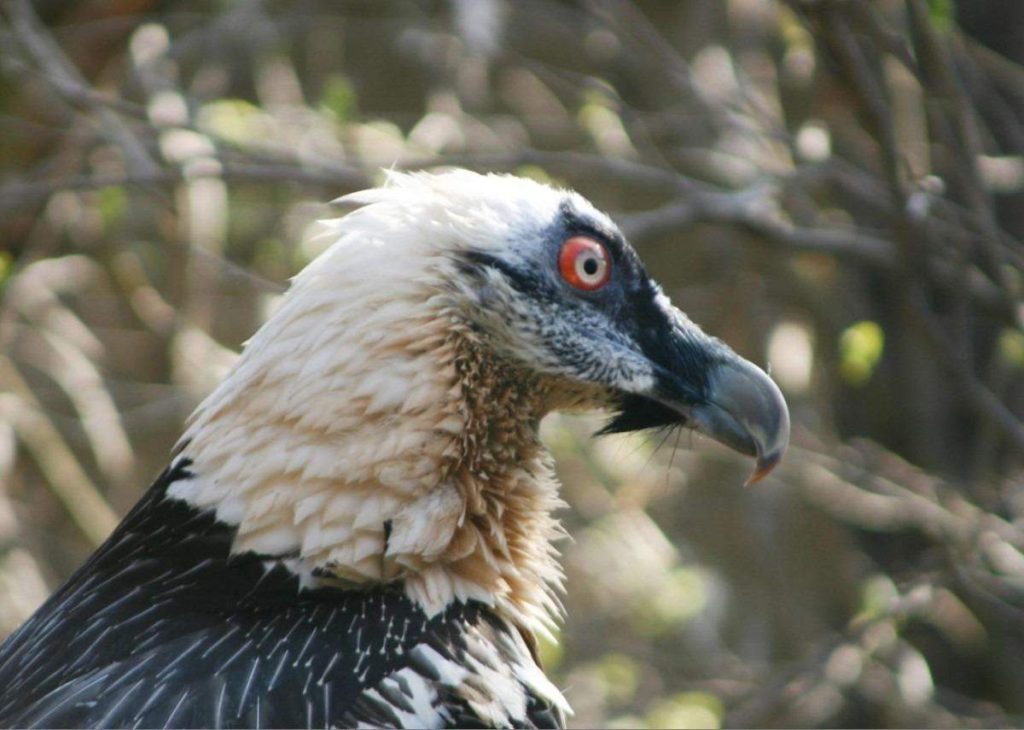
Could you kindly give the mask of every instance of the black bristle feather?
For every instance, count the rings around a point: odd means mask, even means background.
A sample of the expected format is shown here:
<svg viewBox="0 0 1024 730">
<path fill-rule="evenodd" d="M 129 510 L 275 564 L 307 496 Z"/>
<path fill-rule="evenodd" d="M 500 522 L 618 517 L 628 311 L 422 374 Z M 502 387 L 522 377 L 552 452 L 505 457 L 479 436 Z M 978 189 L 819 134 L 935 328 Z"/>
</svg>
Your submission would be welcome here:
<svg viewBox="0 0 1024 730">
<path fill-rule="evenodd" d="M 639 395 L 628 394 L 622 396 L 617 408 L 617 412 L 607 424 L 595 433 L 599 436 L 660 428 L 668 426 L 686 426 L 687 419 L 676 411 L 653 400 Z"/>
</svg>

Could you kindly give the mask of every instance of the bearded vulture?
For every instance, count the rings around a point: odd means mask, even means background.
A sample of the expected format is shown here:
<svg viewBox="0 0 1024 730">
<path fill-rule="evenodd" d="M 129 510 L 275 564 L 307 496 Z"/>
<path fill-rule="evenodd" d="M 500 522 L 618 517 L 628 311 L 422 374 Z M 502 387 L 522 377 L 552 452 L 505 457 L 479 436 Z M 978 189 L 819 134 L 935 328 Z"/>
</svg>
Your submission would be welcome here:
<svg viewBox="0 0 1024 730">
<path fill-rule="evenodd" d="M 557 620 L 562 575 L 551 543 L 561 532 L 553 513 L 561 504 L 550 458 L 537 436 L 540 418 L 554 410 L 607 409 L 614 414 L 605 431 L 619 432 L 675 425 L 690 427 L 756 459 L 753 481 L 777 464 L 789 440 L 789 415 L 781 392 L 763 371 L 705 333 L 669 302 L 611 220 L 579 195 L 515 177 L 456 172 L 390 175 L 386 186 L 342 198 L 357 209 L 323 226 L 331 245 L 295 278 L 276 311 L 246 345 L 232 372 L 195 410 L 167 468 L 101 548 L 0 649 L 0 726 L 191 727 L 546 727 L 563 725 L 568 703 L 539 667 L 534 636 Z"/>
</svg>

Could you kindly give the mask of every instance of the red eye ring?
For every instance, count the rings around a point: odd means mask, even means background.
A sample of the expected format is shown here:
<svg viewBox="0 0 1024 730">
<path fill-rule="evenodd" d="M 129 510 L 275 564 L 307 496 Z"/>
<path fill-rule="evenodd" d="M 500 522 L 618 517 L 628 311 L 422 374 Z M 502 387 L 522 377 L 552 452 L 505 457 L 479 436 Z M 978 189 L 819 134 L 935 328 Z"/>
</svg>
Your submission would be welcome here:
<svg viewBox="0 0 1024 730">
<path fill-rule="evenodd" d="M 563 242 L 558 261 L 559 271 L 564 280 L 575 288 L 585 291 L 595 291 L 606 285 L 610 279 L 612 270 L 610 257 L 605 247 L 593 239 L 583 236 L 574 236 Z"/>
</svg>

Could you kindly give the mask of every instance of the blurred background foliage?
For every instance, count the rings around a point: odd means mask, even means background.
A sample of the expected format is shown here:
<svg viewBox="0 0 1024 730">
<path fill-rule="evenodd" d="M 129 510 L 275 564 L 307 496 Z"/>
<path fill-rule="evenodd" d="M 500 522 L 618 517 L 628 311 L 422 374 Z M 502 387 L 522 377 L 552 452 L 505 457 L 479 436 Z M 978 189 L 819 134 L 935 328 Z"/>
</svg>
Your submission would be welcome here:
<svg viewBox="0 0 1024 730">
<path fill-rule="evenodd" d="M 188 413 L 224 372 L 293 274 L 317 253 L 305 231 L 314 219 L 335 214 L 326 201 L 382 180 L 381 168 L 466 167 L 511 172 L 573 186 L 613 213 L 678 306 L 745 356 L 770 366 L 792 405 L 795 443 L 785 462 L 765 483 L 744 491 L 745 463 L 685 433 L 589 440 L 600 419 L 551 417 L 542 428 L 564 479 L 568 616 L 559 643 L 544 646 L 547 667 L 576 709 L 577 726 L 1019 726 L 1024 720 L 1024 474 L 1022 283 L 1024 246 L 1024 4 L 1014 0 L 456 0 L 434 2 L 347 0 L 0 0 L 0 636 L 17 626 L 99 543 L 162 467 Z"/>
</svg>

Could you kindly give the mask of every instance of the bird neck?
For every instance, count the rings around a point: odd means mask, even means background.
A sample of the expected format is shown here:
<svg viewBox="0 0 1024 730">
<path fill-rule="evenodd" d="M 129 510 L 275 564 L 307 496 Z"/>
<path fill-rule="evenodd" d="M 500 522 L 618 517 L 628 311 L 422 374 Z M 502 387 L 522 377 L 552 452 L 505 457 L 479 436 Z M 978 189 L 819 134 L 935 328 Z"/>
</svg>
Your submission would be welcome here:
<svg viewBox="0 0 1024 730">
<path fill-rule="evenodd" d="M 303 352 L 302 341 L 288 358 L 269 356 L 258 335 L 230 377 L 197 411 L 184 437 L 181 455 L 192 460 L 193 479 L 175 484 L 168 495 L 215 512 L 220 521 L 238 526 L 232 552 L 275 556 L 301 575 L 306 585 L 364 586 L 396 582 L 432 616 L 454 601 L 475 600 L 486 603 L 527 629 L 544 631 L 559 611 L 554 594 L 562 579 L 552 541 L 563 533 L 552 512 L 561 505 L 550 459 L 538 438 L 538 421 L 553 405 L 553 386 L 494 356 L 469 326 L 442 312 L 415 322 L 349 339 L 346 362 L 312 367 L 317 351 Z"/>
<path fill-rule="evenodd" d="M 450 480 L 459 494 L 460 516 L 445 556 L 445 571 L 474 590 L 470 597 L 482 598 L 479 588 L 527 626 L 550 624 L 560 607 L 553 594 L 561 586 L 562 574 L 552 542 L 565 534 L 552 512 L 562 506 L 551 458 L 538 437 L 540 419 L 557 404 L 558 383 L 531 375 L 501 359 L 462 332 L 452 352 L 457 394 L 451 405 L 463 420 L 463 428 L 457 436 L 456 458 L 450 464 Z"/>
</svg>

